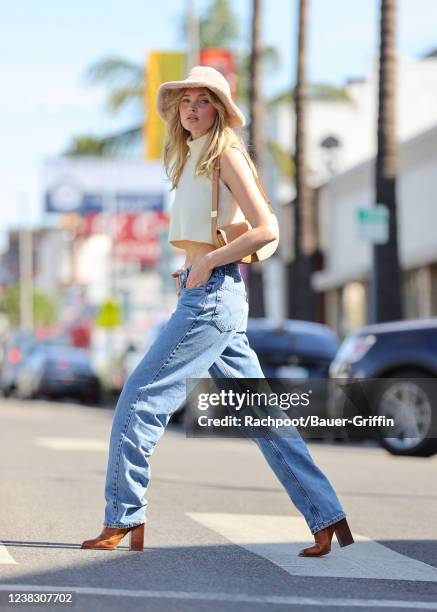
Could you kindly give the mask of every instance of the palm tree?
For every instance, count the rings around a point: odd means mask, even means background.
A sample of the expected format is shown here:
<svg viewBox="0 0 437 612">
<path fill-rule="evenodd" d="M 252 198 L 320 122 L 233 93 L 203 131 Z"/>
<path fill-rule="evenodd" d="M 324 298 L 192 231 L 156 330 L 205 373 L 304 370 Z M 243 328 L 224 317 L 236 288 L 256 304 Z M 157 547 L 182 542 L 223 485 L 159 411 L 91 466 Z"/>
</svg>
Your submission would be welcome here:
<svg viewBox="0 0 437 612">
<path fill-rule="evenodd" d="M 252 13 L 251 46 L 249 76 L 249 109 L 250 121 L 248 130 L 249 134 L 249 143 L 253 161 L 260 167 L 264 158 L 264 112 L 261 82 L 261 58 L 262 52 L 260 35 L 261 19 L 261 13 L 260 0 L 252 0 Z M 249 267 L 249 316 L 254 317 L 265 317 L 265 312 L 262 271 L 261 264 L 254 264 Z M 252 295 L 256 299 L 250 299 Z"/>
<path fill-rule="evenodd" d="M 380 44 L 377 149 L 375 181 L 376 185 L 376 203 L 385 205 L 389 212 L 389 223 L 388 242 L 384 244 L 374 244 L 373 249 L 373 279 L 371 291 L 372 296 L 370 317 L 372 321 L 379 322 L 402 318 L 401 274 L 399 265 L 396 192 L 397 152 L 395 123 L 396 69 L 396 0 L 381 0 L 380 23 Z"/>
<path fill-rule="evenodd" d="M 82 135 L 77 138 L 81 148 L 76 149 L 74 139 L 68 150 L 69 154 L 85 154 L 84 142 L 89 141 L 89 153 L 95 154 L 98 149 L 97 143 L 101 143 L 101 155 L 107 155 L 116 152 L 122 147 L 139 144 L 142 134 L 144 99 L 144 68 L 142 64 L 129 61 L 119 57 L 110 57 L 95 62 L 86 70 L 85 79 L 88 84 L 106 86 L 108 91 L 106 105 L 110 113 L 116 113 L 129 105 L 135 107 L 138 118 L 129 128 L 104 137 Z M 232 10 L 229 0 L 213 0 L 204 15 L 199 19 L 199 48 L 224 47 L 231 49 L 236 59 L 237 69 L 239 77 L 237 81 L 237 95 L 240 105 L 244 107 L 249 105 L 249 65 L 250 55 L 238 49 L 239 36 L 238 21 Z M 276 49 L 266 46 L 262 51 L 264 65 L 273 71 L 278 65 L 279 61 Z M 182 38 L 186 36 L 188 15 L 184 14 L 180 26 Z M 279 156 L 274 148 L 273 157 Z M 281 168 L 287 168 L 282 161 Z"/>
<path fill-rule="evenodd" d="M 308 84 L 308 99 L 329 102 L 345 102 L 354 106 L 355 103 L 349 94 L 346 88 L 340 87 L 325 83 Z M 288 151 L 284 149 L 275 141 L 268 139 L 265 142 L 266 150 L 273 159 L 280 173 L 281 177 L 288 181 L 294 180 L 294 160 Z M 280 104 L 285 103 L 290 106 L 290 112 L 295 112 L 294 90 L 287 90 L 283 92 L 265 100 L 264 106 L 268 112 L 274 111 L 275 107 Z"/>
<path fill-rule="evenodd" d="M 143 89 L 143 66 L 120 57 L 109 57 L 95 62 L 87 68 L 84 78 L 85 82 L 91 85 L 103 85 L 107 87 L 106 109 L 113 114 L 118 113 L 126 107 L 130 106 L 138 117 L 131 127 L 119 130 L 112 134 L 100 137 L 86 134 L 75 137 L 65 152 L 70 155 L 80 155 L 89 154 L 106 156 L 119 152 L 121 148 L 130 146 L 135 143 L 139 143 L 142 135 L 142 114 L 144 94 Z"/>
<path fill-rule="evenodd" d="M 252 13 L 251 46 L 249 76 L 249 113 L 250 117 L 249 130 L 249 141 L 252 151 L 252 158 L 255 163 L 261 163 L 263 156 L 264 143 L 263 134 L 264 107 L 263 105 L 261 77 L 261 57 L 262 51 L 260 35 L 261 21 L 261 13 L 260 0 L 252 0 Z"/>
<path fill-rule="evenodd" d="M 95 62 L 85 72 L 85 80 L 88 84 L 106 86 L 108 90 L 106 104 L 108 111 L 115 114 L 129 106 L 134 109 L 137 118 L 129 128 L 102 136 L 86 134 L 78 136 L 72 140 L 65 153 L 71 155 L 116 155 L 122 147 L 127 147 L 141 143 L 144 106 L 144 66 L 120 57 L 110 57 Z M 237 93 L 239 104 L 243 107 L 249 107 L 250 59 L 251 55 L 239 50 L 235 45 L 239 40 L 238 22 L 230 7 L 229 0 L 214 0 L 199 21 L 200 37 L 200 48 L 217 46 L 230 48 L 233 52 L 236 60 L 238 74 Z M 274 141 L 267 139 L 264 144 L 284 179 L 292 180 L 294 173 L 293 161 L 288 152 L 284 150 Z M 310 93 L 314 99 L 348 99 L 345 91 L 326 84 L 314 84 Z M 265 71 L 273 71 L 279 66 L 279 58 L 275 48 L 263 46 L 259 51 Z M 265 104 L 267 111 L 284 100 L 293 101 L 293 91 L 287 91 L 282 94 L 266 100 Z M 187 25 L 182 19 L 181 26 L 181 37 L 185 36 Z"/>
<path fill-rule="evenodd" d="M 239 32 L 238 21 L 232 9 L 232 4 L 227 0 L 213 0 L 199 20 L 200 42 L 200 47 L 223 47 L 232 48 L 239 37 Z"/>
<path fill-rule="evenodd" d="M 327 101 L 343 101 L 351 104 L 355 104 L 345 87 L 332 85 L 327 83 L 308 83 L 307 85 L 308 99 L 312 100 Z M 294 105 L 294 94 L 293 90 L 287 90 L 269 99 L 268 103 L 273 106 L 279 103 L 286 102 Z"/>
<path fill-rule="evenodd" d="M 297 64 L 296 86 L 294 91 L 295 113 L 295 150 L 294 157 L 296 196 L 293 209 L 294 219 L 294 260 L 289 266 L 289 284 L 288 293 L 289 315 L 293 318 L 315 320 L 315 295 L 311 285 L 311 277 L 313 270 L 313 256 L 316 246 L 315 229 L 316 225 L 313 202 L 307 182 L 306 169 L 305 126 L 306 108 L 308 99 L 306 77 L 306 39 L 308 4 L 307 0 L 299 0 Z"/>
</svg>

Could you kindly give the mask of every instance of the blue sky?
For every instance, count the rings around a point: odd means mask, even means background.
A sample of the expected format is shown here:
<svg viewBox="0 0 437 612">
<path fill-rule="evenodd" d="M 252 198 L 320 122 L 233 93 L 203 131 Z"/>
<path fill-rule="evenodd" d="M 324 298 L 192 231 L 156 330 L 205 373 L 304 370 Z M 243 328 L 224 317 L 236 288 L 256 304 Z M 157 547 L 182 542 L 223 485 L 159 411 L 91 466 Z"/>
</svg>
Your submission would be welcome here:
<svg viewBox="0 0 437 612">
<path fill-rule="evenodd" d="M 115 118 L 104 113 L 104 90 L 85 86 L 82 76 L 86 67 L 95 60 L 112 55 L 119 55 L 138 62 L 142 60 L 148 50 L 185 50 L 185 42 L 180 38 L 179 23 L 185 4 L 184 0 L 167 0 L 158 4 L 150 0 L 75 0 L 74 4 L 50 0 L 16 0 L 3 5 L 0 26 L 0 71 L 3 86 L 0 101 L 0 131 L 2 142 L 0 153 L 0 247 L 5 229 L 25 219 L 37 224 L 42 218 L 40 170 L 43 157 L 59 154 L 75 134 L 87 132 L 99 134 L 107 130 L 111 131 L 129 120 L 125 117 Z M 376 52 L 378 19 L 378 0 L 310 0 L 308 73 L 311 80 L 341 84 L 347 77 L 367 75 Z M 264 44 L 277 48 L 281 61 L 280 68 L 273 74 L 264 74 L 264 90 L 267 97 L 290 87 L 293 82 L 294 68 L 297 0 L 263 0 L 262 36 Z M 437 46 L 437 0 L 399 0 L 398 47 L 401 54 L 411 58 Z M 241 48 L 249 41 L 250 0 L 231 0 L 241 26 Z M 202 12 L 209 4 L 209 0 L 196 0 L 197 11 Z"/>
</svg>

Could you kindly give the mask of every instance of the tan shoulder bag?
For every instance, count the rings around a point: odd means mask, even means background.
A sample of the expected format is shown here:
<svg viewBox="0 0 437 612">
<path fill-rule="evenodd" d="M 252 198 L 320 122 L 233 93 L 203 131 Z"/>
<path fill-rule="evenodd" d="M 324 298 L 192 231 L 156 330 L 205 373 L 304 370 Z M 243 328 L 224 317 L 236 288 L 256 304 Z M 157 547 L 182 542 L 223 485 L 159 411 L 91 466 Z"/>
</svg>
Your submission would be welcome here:
<svg viewBox="0 0 437 612">
<path fill-rule="evenodd" d="M 218 248 L 224 246 L 237 238 L 252 228 L 250 222 L 246 219 L 240 222 L 228 224 L 217 228 L 218 205 L 219 197 L 219 184 L 220 162 L 218 158 L 213 171 L 212 184 L 212 201 L 211 220 L 212 240 L 214 245 Z M 271 256 L 276 251 L 279 240 L 279 226 L 277 218 L 258 178 L 254 172 L 254 177 L 258 187 L 266 202 L 269 211 L 272 216 L 271 222 L 276 228 L 278 234 L 278 238 L 257 250 L 253 253 L 235 261 L 238 263 L 252 263 L 264 260 Z M 243 154 L 247 158 L 243 151 L 239 149 Z"/>
</svg>

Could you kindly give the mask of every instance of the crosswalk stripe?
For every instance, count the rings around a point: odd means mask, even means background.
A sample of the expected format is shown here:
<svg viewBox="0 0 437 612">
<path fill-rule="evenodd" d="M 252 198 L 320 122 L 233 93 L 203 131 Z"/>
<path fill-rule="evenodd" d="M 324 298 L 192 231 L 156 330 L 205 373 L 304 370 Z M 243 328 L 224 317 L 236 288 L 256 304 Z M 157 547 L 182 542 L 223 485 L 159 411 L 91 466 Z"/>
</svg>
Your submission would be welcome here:
<svg viewBox="0 0 437 612">
<path fill-rule="evenodd" d="M 36 445 L 54 450 L 69 451 L 108 451 L 108 444 L 107 442 L 97 438 L 82 438 L 60 437 L 35 437 L 34 442 Z"/>
<path fill-rule="evenodd" d="M 217 601 L 237 603 L 243 603 L 272 604 L 289 606 L 294 605 L 299 609 L 303 606 L 340 607 L 357 607 L 369 609 L 374 607 L 381 608 L 406 609 L 437 610 L 437 602 L 426 602 L 402 600 L 342 598 L 312 597 L 271 595 L 254 595 L 231 593 L 144 590 L 103 588 L 95 587 L 61 586 L 36 585 L 32 584 L 1 584 L 0 591 L 21 592 L 28 591 L 59 593 L 68 592 L 83 595 L 117 597 L 145 598 L 202 601 Z"/>
<path fill-rule="evenodd" d="M 188 512 L 188 517 L 219 534 L 233 543 L 270 561 L 292 575 L 305 576 L 404 580 L 437 582 L 437 568 L 399 553 L 363 535 L 353 533 L 355 544 L 340 549 L 334 535 L 330 554 L 316 559 L 299 557 L 298 553 L 301 548 L 313 544 L 314 540 L 303 517 L 216 513 L 206 513 Z"/>
<path fill-rule="evenodd" d="M 0 564 L 15 564 L 17 563 L 10 553 L 9 552 L 7 548 L 0 541 Z"/>
</svg>

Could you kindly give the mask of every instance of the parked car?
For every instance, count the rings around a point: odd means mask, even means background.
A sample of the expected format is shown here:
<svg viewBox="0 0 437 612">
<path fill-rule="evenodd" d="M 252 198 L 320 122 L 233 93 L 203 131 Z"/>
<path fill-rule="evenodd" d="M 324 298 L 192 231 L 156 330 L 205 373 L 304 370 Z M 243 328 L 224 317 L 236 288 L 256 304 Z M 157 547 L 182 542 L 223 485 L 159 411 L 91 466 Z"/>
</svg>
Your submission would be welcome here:
<svg viewBox="0 0 437 612">
<path fill-rule="evenodd" d="M 264 318 L 248 320 L 247 334 L 250 346 L 256 351 L 264 375 L 268 378 L 283 378 L 322 379 L 328 377 L 329 367 L 339 347 L 339 341 L 335 333 L 323 324 L 297 320 L 285 320 L 283 326 L 278 326 L 274 321 Z"/>
<path fill-rule="evenodd" d="M 21 398 L 31 398 L 43 396 L 57 399 L 68 397 L 91 403 L 99 403 L 101 398 L 101 387 L 99 379 L 92 367 L 88 351 L 70 346 L 49 342 L 40 342 L 33 345 L 28 353 L 24 362 L 18 374 L 16 384 L 16 393 Z"/>
<path fill-rule="evenodd" d="M 267 318 L 248 318 L 247 334 L 249 343 L 256 353 L 260 362 L 261 367 L 266 378 L 280 378 L 289 380 L 295 390 L 296 381 L 307 384 L 311 380 L 318 383 L 313 385 L 316 392 L 312 400 L 312 413 L 326 416 L 327 394 L 327 386 L 329 366 L 336 353 L 340 343 L 335 333 L 323 324 L 296 320 L 285 320 L 282 326 Z M 149 342 L 155 340 L 166 323 L 161 321 L 151 330 Z M 185 403 L 179 407 L 175 415 L 176 420 L 180 418 L 185 409 Z M 208 370 L 202 376 L 209 377 Z M 316 432 L 314 428 L 311 432 L 314 436 Z"/>
<path fill-rule="evenodd" d="M 437 452 L 437 412 L 436 408 L 437 362 L 437 319 L 400 321 L 369 325 L 358 330 L 344 340 L 330 367 L 330 379 L 342 379 L 345 388 L 348 383 L 363 381 L 361 388 L 367 390 L 360 392 L 360 384 L 351 385 L 353 408 L 337 383 L 331 385 L 328 408 L 331 417 L 347 416 L 348 411 L 353 410 L 378 416 L 393 417 L 396 425 L 389 438 L 381 427 L 359 428 L 355 427 L 348 430 L 348 436 L 357 440 L 376 437 L 385 449 L 396 455 L 430 456 Z"/>
</svg>

